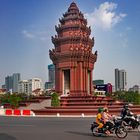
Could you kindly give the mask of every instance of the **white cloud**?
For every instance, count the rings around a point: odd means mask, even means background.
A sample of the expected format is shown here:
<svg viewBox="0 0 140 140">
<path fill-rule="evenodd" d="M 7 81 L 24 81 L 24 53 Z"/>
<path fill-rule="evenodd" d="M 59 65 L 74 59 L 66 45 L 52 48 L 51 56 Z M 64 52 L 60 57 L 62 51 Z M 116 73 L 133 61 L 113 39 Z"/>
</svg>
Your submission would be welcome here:
<svg viewBox="0 0 140 140">
<path fill-rule="evenodd" d="M 47 41 L 48 39 L 52 39 L 47 37 L 49 36 L 48 33 L 49 32 L 38 30 L 40 31 L 33 31 L 29 30 L 31 31 L 25 30 L 24 30 L 21 32 L 24 36 L 25 37 L 29 39 L 38 39 L 42 41 Z"/>
<path fill-rule="evenodd" d="M 35 36 L 31 33 L 26 30 L 23 30 L 22 33 L 26 38 L 34 38 Z"/>
<path fill-rule="evenodd" d="M 88 20 L 89 25 L 91 26 L 95 26 L 105 29 L 110 29 L 122 20 L 126 15 L 125 13 L 121 13 L 117 14 L 116 12 L 117 6 L 117 4 L 112 2 L 105 2 L 103 3 L 91 13 L 86 13 L 85 15 Z"/>
</svg>

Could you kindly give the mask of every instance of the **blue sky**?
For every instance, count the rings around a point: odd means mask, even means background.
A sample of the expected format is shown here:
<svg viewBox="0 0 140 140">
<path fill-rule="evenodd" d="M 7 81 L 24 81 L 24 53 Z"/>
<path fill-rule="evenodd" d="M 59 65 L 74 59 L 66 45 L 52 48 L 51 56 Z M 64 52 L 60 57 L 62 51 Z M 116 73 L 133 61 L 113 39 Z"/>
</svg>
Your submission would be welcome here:
<svg viewBox="0 0 140 140">
<path fill-rule="evenodd" d="M 58 0 L 60 1 L 52 0 L 0 0 L 0 85 L 4 84 L 4 80 L 5 76 L 10 75 L 17 72 L 21 73 L 22 79 L 27 79 L 35 77 L 41 78 L 44 82 L 48 80 L 48 76 L 47 65 L 51 63 L 51 61 L 49 58 L 49 49 L 53 49 L 53 45 L 51 42 L 51 36 L 54 36 L 56 34 L 54 26 L 58 24 L 58 21 L 66 11 L 72 1 L 70 0 Z M 85 16 L 88 20 L 88 24 L 91 26 L 92 30 L 91 38 L 93 35 L 95 39 L 95 45 L 92 51 L 98 50 L 98 57 L 93 74 L 93 79 L 104 79 L 106 83 L 111 82 L 114 86 L 114 69 L 117 68 L 121 69 L 125 69 L 127 73 L 127 78 L 128 88 L 136 84 L 140 86 L 140 61 L 139 63 L 140 57 L 140 26 L 140 1 L 138 0 L 133 1 L 129 0 L 88 0 L 75 0 L 79 9 L 83 12 Z"/>
</svg>

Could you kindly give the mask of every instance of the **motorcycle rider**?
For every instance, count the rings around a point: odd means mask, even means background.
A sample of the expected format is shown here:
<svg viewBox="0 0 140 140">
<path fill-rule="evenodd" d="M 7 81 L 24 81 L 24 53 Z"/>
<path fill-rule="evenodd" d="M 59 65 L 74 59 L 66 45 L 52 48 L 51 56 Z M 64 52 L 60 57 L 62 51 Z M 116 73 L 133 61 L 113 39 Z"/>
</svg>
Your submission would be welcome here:
<svg viewBox="0 0 140 140">
<path fill-rule="evenodd" d="M 121 118 L 122 116 L 121 120 L 122 119 L 128 124 L 131 126 L 133 125 L 134 119 L 133 119 L 129 116 L 132 116 L 134 114 L 130 111 L 129 106 L 130 105 L 126 104 L 123 106 L 123 108 L 121 112 Z"/>
<path fill-rule="evenodd" d="M 103 129 L 103 124 L 104 126 L 102 117 L 103 109 L 101 106 L 99 109 L 98 107 L 98 112 L 96 118 L 96 122 L 98 125 L 97 130 L 98 128 L 98 133 L 101 129 L 102 127 Z"/>
<path fill-rule="evenodd" d="M 128 116 L 130 112 L 128 104 L 125 104 L 123 107 L 123 108 L 121 112 L 121 116 L 123 120 L 126 116 Z"/>
</svg>

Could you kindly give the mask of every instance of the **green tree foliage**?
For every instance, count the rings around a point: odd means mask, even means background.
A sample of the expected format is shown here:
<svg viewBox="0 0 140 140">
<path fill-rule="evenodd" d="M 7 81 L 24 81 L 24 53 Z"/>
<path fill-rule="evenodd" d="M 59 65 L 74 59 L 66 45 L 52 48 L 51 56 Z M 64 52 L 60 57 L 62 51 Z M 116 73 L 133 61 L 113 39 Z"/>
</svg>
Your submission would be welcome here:
<svg viewBox="0 0 140 140">
<path fill-rule="evenodd" d="M 140 104 L 140 94 L 138 92 L 126 91 L 125 92 L 123 91 L 121 92 L 120 90 L 119 92 L 115 92 L 112 97 L 117 100 L 121 100 L 127 102 L 136 104 Z"/>
<path fill-rule="evenodd" d="M 20 95 L 12 94 L 13 95 L 8 94 L 4 94 L 6 95 L 3 95 L 0 99 L 1 104 L 9 103 L 12 107 L 17 108 L 19 106 L 19 102 L 22 101 L 22 97 L 21 99 Z"/>
<path fill-rule="evenodd" d="M 58 94 L 54 92 L 51 96 L 51 106 L 55 107 L 60 106 L 59 94 L 58 96 Z"/>
</svg>

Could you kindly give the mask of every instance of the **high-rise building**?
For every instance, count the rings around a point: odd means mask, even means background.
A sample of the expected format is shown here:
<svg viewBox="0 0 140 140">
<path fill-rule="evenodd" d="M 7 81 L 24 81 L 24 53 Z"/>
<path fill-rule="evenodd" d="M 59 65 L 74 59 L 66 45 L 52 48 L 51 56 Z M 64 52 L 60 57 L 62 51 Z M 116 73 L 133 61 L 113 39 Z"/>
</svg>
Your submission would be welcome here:
<svg viewBox="0 0 140 140">
<path fill-rule="evenodd" d="M 17 92 L 18 92 L 18 83 L 20 80 L 20 74 L 19 73 L 15 73 L 11 76 L 7 76 L 5 79 L 5 83 L 6 91 Z"/>
<path fill-rule="evenodd" d="M 18 92 L 18 84 L 21 79 L 20 77 L 20 73 L 14 73 L 12 77 L 13 79 L 13 90 L 11 90 L 15 93 Z"/>
<path fill-rule="evenodd" d="M 49 65 L 48 66 L 48 73 L 49 81 L 48 82 L 56 83 L 55 82 L 55 65 L 51 64 Z"/>
<path fill-rule="evenodd" d="M 11 91 L 13 88 L 13 80 L 12 76 L 9 76 L 5 77 L 5 87 L 7 92 Z"/>
<path fill-rule="evenodd" d="M 55 87 L 55 65 L 51 64 L 49 65 L 48 66 L 48 82 L 45 83 L 45 89 L 54 89 Z"/>
<path fill-rule="evenodd" d="M 115 91 L 119 91 L 119 80 L 120 82 L 119 77 L 119 69 L 115 69 Z"/>
<path fill-rule="evenodd" d="M 45 89 L 54 89 L 55 87 L 55 65 L 51 64 L 49 65 L 48 66 L 48 82 L 45 83 Z"/>
<path fill-rule="evenodd" d="M 126 85 L 127 87 L 127 80 L 126 71 L 124 70 L 115 69 L 115 91 L 126 91 L 127 90 Z"/>
</svg>

